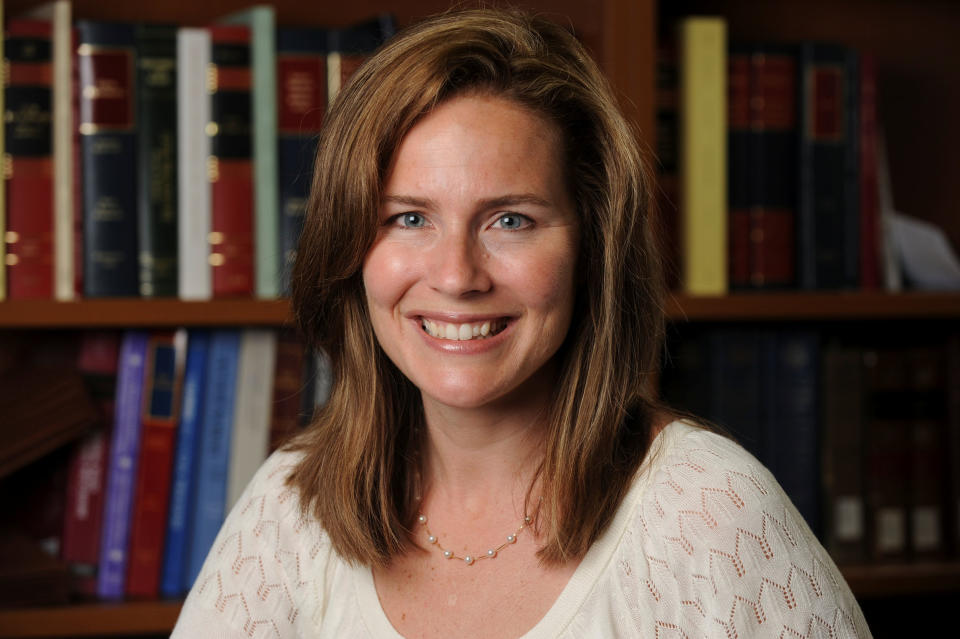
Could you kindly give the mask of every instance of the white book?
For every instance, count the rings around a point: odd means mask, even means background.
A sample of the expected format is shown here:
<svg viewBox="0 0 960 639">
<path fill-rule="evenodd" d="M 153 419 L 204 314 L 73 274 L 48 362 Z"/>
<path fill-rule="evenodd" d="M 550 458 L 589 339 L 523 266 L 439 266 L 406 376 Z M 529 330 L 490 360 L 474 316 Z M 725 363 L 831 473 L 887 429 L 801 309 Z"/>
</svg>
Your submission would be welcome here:
<svg viewBox="0 0 960 639">
<path fill-rule="evenodd" d="M 51 110 L 52 124 L 52 147 L 54 178 L 53 202 L 54 256 L 54 295 L 56 300 L 67 301 L 76 299 L 75 273 L 74 151 L 73 92 L 73 39 L 71 15 L 71 5 L 69 0 L 57 0 L 32 9 L 27 16 L 51 22 L 52 46 L 52 65 L 53 85 Z"/>
<path fill-rule="evenodd" d="M 209 263 L 209 235 L 211 231 L 211 196 L 207 165 L 211 154 L 211 143 L 207 131 L 211 118 L 211 108 L 208 87 L 208 75 L 211 63 L 211 38 L 207 29 L 183 27 L 177 31 L 177 104 L 178 150 L 177 154 L 178 206 L 178 282 L 179 298 L 186 300 L 208 300 L 212 298 L 212 275 Z"/>
<path fill-rule="evenodd" d="M 249 482 L 268 456 L 277 342 L 277 331 L 266 329 L 246 329 L 242 332 L 241 339 L 234 408 L 234 417 L 227 485 L 227 512 L 236 503 Z"/>
</svg>

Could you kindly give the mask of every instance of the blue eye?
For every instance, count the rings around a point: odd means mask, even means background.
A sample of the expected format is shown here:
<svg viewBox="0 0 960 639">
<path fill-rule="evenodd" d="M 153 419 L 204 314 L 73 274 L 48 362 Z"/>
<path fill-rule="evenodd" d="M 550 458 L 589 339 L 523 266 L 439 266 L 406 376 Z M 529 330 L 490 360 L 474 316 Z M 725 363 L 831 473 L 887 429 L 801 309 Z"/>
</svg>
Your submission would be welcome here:
<svg viewBox="0 0 960 639">
<path fill-rule="evenodd" d="M 531 220 L 527 217 L 523 215 L 514 213 L 507 213 L 498 218 L 494 224 L 505 230 L 518 230 L 523 228 L 530 224 Z"/>
<path fill-rule="evenodd" d="M 397 221 L 402 227 L 409 228 L 422 228 L 426 223 L 424 216 L 417 213 L 405 213 L 397 216 Z"/>
</svg>

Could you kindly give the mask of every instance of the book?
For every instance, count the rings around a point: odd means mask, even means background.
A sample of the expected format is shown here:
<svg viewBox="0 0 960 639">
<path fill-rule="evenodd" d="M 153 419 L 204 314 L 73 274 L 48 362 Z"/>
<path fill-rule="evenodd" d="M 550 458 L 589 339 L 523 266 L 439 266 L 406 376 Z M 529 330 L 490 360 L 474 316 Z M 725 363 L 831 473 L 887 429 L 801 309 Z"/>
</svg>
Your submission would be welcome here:
<svg viewBox="0 0 960 639">
<path fill-rule="evenodd" d="M 5 29 L 4 48 L 5 137 L 5 189 L 6 196 L 5 265 L 7 284 L 7 297 L 11 299 L 52 298 L 54 293 L 53 250 L 53 216 L 52 101 L 52 48 L 50 23 L 45 21 L 15 19 L 8 22 Z"/>
<path fill-rule="evenodd" d="M 656 62 L 656 79 L 657 83 L 656 102 L 657 194 L 657 225 L 663 256 L 666 284 L 671 291 L 680 287 L 680 262 L 679 212 L 677 204 L 679 200 L 678 161 L 678 76 L 676 47 L 670 36 L 666 35 L 658 43 Z"/>
<path fill-rule="evenodd" d="M 0 439 L 3 443 L 0 449 L 0 479 L 55 450 L 81 438 L 101 423 L 100 413 L 90 396 L 79 373 L 74 369 L 30 366 L 12 369 L 0 377 Z"/>
<path fill-rule="evenodd" d="M 136 97 L 136 44 L 133 24 L 78 21 L 76 25 L 79 40 L 78 57 L 80 88 L 80 124 L 83 169 L 84 265 L 84 296 L 89 297 L 134 297 L 139 295 L 137 258 L 136 141 L 135 101 Z"/>
<path fill-rule="evenodd" d="M 383 13 L 373 18 L 341 29 L 333 29 L 329 31 L 329 48 L 327 61 L 328 103 L 332 103 L 336 96 L 352 75 L 375 50 L 395 32 L 395 21 L 390 13 Z"/>
<path fill-rule="evenodd" d="M 878 290 L 882 288 L 882 237 L 880 225 L 880 210 L 877 137 L 878 133 L 876 60 L 873 55 L 864 53 L 860 55 L 859 74 L 859 126 L 858 151 L 859 173 L 859 234 L 860 240 L 859 263 L 860 288 L 864 290 Z"/>
<path fill-rule="evenodd" d="M 2 528 L 0 532 L 0 602 L 6 607 L 14 607 L 56 604 L 65 604 L 69 598 L 69 573 L 65 564 L 40 548 L 35 542 L 22 532 Z"/>
<path fill-rule="evenodd" d="M 160 590 L 161 595 L 168 598 L 180 597 L 190 588 L 186 576 L 193 497 L 196 486 L 196 471 L 200 441 L 201 423 L 210 336 L 207 331 L 191 331 L 189 335 L 182 394 L 180 417 L 170 490 L 170 500 Z"/>
<path fill-rule="evenodd" d="M 131 525 L 126 593 L 131 597 L 152 599 L 158 597 L 168 512 L 182 384 L 187 343 L 187 334 L 185 328 L 174 332 L 159 332 L 151 335 L 148 342 L 144 377 L 141 416 L 142 432 L 135 493 Z"/>
<path fill-rule="evenodd" d="M 7 297 L 6 251 L 7 208 L 6 195 L 6 184 L 4 180 L 4 188 L 0 188 L 0 302 L 5 301 Z M 5 159 L 6 155 L 5 131 L 6 124 L 0 127 L 0 153 Z M 5 95 L 6 82 L 4 85 L 4 90 L 0 92 L 0 113 L 6 114 Z M 4 42 L 5 36 L 4 29 L 0 28 L 0 51 L 4 51 Z M 0 24 L 6 24 L 3 11 L 3 3 L 0 1 Z"/>
<path fill-rule="evenodd" d="M 100 598 L 117 600 L 124 596 L 128 561 L 129 536 L 141 437 L 141 404 L 149 335 L 140 331 L 129 331 L 123 335 L 119 358 L 115 406 L 114 425 L 111 439 L 99 565 L 98 570 L 97 594 Z"/>
<path fill-rule="evenodd" d="M 305 348 L 293 330 L 281 329 L 277 337 L 275 370 L 273 376 L 272 407 L 269 437 L 269 451 L 274 451 L 299 431 L 301 420 L 301 396 L 304 386 Z"/>
<path fill-rule="evenodd" d="M 278 131 L 279 217 L 279 237 L 281 292 L 289 296 L 290 275 L 303 225 L 313 174 L 313 163 L 316 150 L 316 138 L 322 125 L 327 106 L 327 90 L 326 67 L 328 48 L 328 35 L 325 30 L 305 28 L 280 28 L 276 34 L 277 54 Z"/>
<path fill-rule="evenodd" d="M 53 295 L 57 300 L 66 301 L 75 299 L 78 293 L 76 286 L 74 175 L 74 132 L 75 128 L 73 107 L 74 91 L 73 55 L 75 48 L 71 12 L 71 3 L 67 0 L 57 0 L 36 6 L 28 12 L 29 17 L 49 21 L 51 28 L 51 75 L 52 83 L 51 118 L 51 142 L 53 166 L 53 264 L 54 272 Z"/>
<path fill-rule="evenodd" d="M 177 167 L 177 27 L 169 25 L 144 23 L 136 25 L 137 68 L 136 93 L 137 123 L 137 197 L 138 261 L 139 266 L 138 289 L 141 297 L 177 297 L 178 254 Z"/>
<path fill-rule="evenodd" d="M 684 292 L 693 295 L 723 295 L 728 289 L 727 227 L 727 153 L 726 142 L 727 93 L 726 88 L 727 64 L 726 22 L 720 17 L 689 17 L 681 19 L 678 28 L 677 42 L 679 66 L 679 170 L 682 253 L 682 284 Z"/>
<path fill-rule="evenodd" d="M 212 298 L 212 283 L 208 240 L 211 230 L 211 193 L 207 175 L 207 165 L 211 150 L 207 127 L 211 120 L 207 78 L 209 70 L 211 49 L 210 34 L 206 29 L 183 27 L 177 31 L 177 166 L 178 295 L 183 300 L 206 300 Z"/>
<path fill-rule="evenodd" d="M 211 195 L 211 222 L 209 262 L 212 268 L 213 297 L 251 296 L 254 292 L 254 205 L 252 155 L 252 110 L 249 31 L 245 26 L 217 25 L 210 27 L 212 67 L 208 75 L 212 117 L 207 132 L 211 139 L 211 152 L 208 167 Z"/>
<path fill-rule="evenodd" d="M 960 332 L 954 332 L 947 338 L 946 351 L 946 368 L 947 412 L 946 418 L 947 436 L 947 463 L 948 475 L 946 488 L 947 494 L 947 509 L 946 526 L 947 544 L 952 557 L 960 556 Z"/>
<path fill-rule="evenodd" d="M 104 423 L 74 445 L 69 462 L 61 558 L 69 564 L 72 577 L 72 591 L 81 596 L 91 598 L 96 595 L 96 573 L 99 560 L 104 496 L 106 488 L 108 452 L 114 407 L 119 346 L 119 333 L 91 331 L 81 334 L 77 363 L 77 367 L 93 400 L 99 405 Z"/>
<path fill-rule="evenodd" d="M 858 129 L 857 90 L 859 85 L 858 58 L 856 52 L 844 46 L 824 43 L 804 42 L 799 48 L 800 84 L 800 122 L 797 221 L 797 273 L 799 287 L 805 289 L 851 289 L 859 286 L 859 230 Z"/>
<path fill-rule="evenodd" d="M 863 355 L 861 349 L 829 343 L 824 350 L 822 360 L 822 443 L 824 543 L 831 556 L 838 564 L 862 562 L 866 557 L 866 521 L 864 473 L 864 401 L 865 391 Z"/>
<path fill-rule="evenodd" d="M 243 330 L 241 334 L 230 450 L 226 500 L 226 510 L 230 509 L 238 500 L 249 482 L 267 457 L 269 449 L 271 406 L 273 390 L 273 378 L 277 349 L 277 336 L 274 330 L 249 328 Z"/>
<path fill-rule="evenodd" d="M 729 231 L 730 287 L 734 289 L 788 288 L 795 284 L 795 232 L 797 127 L 796 54 L 792 47 L 785 45 L 741 44 L 731 47 L 729 59 Z"/>
<path fill-rule="evenodd" d="M 277 138 L 278 132 L 277 53 L 274 6 L 262 4 L 230 15 L 222 19 L 225 23 L 246 25 L 250 33 L 253 110 L 252 121 L 253 133 L 252 148 L 253 166 L 255 235 L 256 239 L 255 296 L 261 299 L 277 298 L 280 294 L 280 260 L 278 238 L 279 226 L 278 157 Z"/>
<path fill-rule="evenodd" d="M 240 348 L 240 332 L 233 330 L 219 330 L 211 333 L 202 408 L 200 442 L 197 452 L 196 484 L 193 507 L 185 583 L 190 587 L 195 580 L 223 522 L 226 510 L 228 477 Z"/>
</svg>

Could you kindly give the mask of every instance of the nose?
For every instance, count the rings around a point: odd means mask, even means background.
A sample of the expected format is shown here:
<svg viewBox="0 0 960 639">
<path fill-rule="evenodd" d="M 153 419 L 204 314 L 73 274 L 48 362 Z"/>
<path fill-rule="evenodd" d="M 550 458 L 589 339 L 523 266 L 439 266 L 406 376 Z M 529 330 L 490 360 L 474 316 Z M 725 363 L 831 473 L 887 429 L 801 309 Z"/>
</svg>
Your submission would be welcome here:
<svg viewBox="0 0 960 639">
<path fill-rule="evenodd" d="M 428 279 L 435 290 L 450 296 L 461 297 L 489 291 L 492 283 L 487 266 L 488 256 L 481 242 L 469 231 L 443 234 L 429 250 L 430 254 Z"/>
</svg>

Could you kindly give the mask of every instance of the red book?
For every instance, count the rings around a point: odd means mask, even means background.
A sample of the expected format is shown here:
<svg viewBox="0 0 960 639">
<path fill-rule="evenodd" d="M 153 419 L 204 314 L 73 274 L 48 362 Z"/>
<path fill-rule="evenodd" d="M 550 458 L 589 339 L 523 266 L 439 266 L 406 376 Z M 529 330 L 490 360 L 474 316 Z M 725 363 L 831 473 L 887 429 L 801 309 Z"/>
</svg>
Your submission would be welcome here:
<svg viewBox="0 0 960 639">
<path fill-rule="evenodd" d="M 62 553 L 61 558 L 70 564 L 73 575 L 73 589 L 77 594 L 93 597 L 96 592 L 96 569 L 99 557 L 110 426 L 113 414 L 113 400 L 117 371 L 119 348 L 119 334 L 87 332 L 80 339 L 77 367 L 83 376 L 88 390 L 101 409 L 106 427 L 95 430 L 77 444 L 71 452 L 68 471 Z"/>
<path fill-rule="evenodd" d="M 126 590 L 129 596 L 140 598 L 156 598 L 159 594 L 160 571 L 162 565 L 179 408 L 185 361 L 187 336 L 186 331 L 181 329 L 175 333 L 154 333 L 149 339 L 142 397 L 142 432 L 129 546 L 129 559 Z"/>
<path fill-rule="evenodd" d="M 212 150 L 208 174 L 211 184 L 211 206 L 210 260 L 214 297 L 252 296 L 254 291 L 254 200 L 252 167 L 251 84 L 249 30 L 245 26 L 218 25 L 210 27 L 214 71 L 209 75 L 212 122 L 209 127 Z"/>
<path fill-rule="evenodd" d="M 795 283 L 795 182 L 797 145 L 796 54 L 792 47 L 779 45 L 752 45 L 732 47 L 729 58 L 729 200 L 730 204 L 729 249 L 731 287 L 742 289 L 787 288 Z"/>
<path fill-rule="evenodd" d="M 53 205 L 51 28 L 48 22 L 25 20 L 10 20 L 7 25 L 4 45 L 6 120 L 6 153 L 10 157 L 4 171 L 7 193 L 6 265 L 8 277 L 8 295 L 10 299 L 39 298 L 52 298 L 54 282 L 53 259 Z"/>
<path fill-rule="evenodd" d="M 275 368 L 269 450 L 275 450 L 299 430 L 301 403 L 301 392 L 304 386 L 304 347 L 293 331 L 286 330 L 279 332 Z"/>
<path fill-rule="evenodd" d="M 859 132 L 860 192 L 860 286 L 864 289 L 879 289 L 881 285 L 881 251 L 880 220 L 877 163 L 877 125 L 876 68 L 874 56 L 862 53 L 860 60 L 860 102 L 859 106 L 860 128 Z"/>
</svg>

